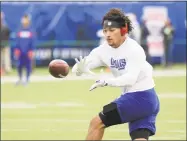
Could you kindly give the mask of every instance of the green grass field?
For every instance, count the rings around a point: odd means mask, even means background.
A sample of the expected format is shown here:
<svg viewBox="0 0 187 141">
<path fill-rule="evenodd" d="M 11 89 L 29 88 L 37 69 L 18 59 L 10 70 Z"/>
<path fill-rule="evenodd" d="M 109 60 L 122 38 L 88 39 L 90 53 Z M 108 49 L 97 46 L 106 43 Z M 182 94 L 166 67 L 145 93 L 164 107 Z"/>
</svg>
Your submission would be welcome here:
<svg viewBox="0 0 187 141">
<path fill-rule="evenodd" d="M 22 86 L 15 87 L 13 83 L 6 83 L 1 85 L 1 134 L 1 139 L 6 140 L 77 140 L 85 139 L 90 120 L 93 116 L 97 115 L 104 105 L 116 98 L 120 95 L 120 89 L 116 88 L 99 88 L 91 92 L 88 89 L 94 81 L 90 80 L 68 80 L 66 81 L 38 82 L 33 82 L 26 87 Z M 155 136 L 150 139 L 159 140 L 186 140 L 186 76 L 176 76 L 174 77 L 155 77 L 156 90 L 160 98 L 161 106 L 161 110 L 157 119 L 157 132 Z M 129 140 L 128 129 L 128 124 L 109 127 L 106 131 L 103 139 L 108 140 Z"/>
</svg>

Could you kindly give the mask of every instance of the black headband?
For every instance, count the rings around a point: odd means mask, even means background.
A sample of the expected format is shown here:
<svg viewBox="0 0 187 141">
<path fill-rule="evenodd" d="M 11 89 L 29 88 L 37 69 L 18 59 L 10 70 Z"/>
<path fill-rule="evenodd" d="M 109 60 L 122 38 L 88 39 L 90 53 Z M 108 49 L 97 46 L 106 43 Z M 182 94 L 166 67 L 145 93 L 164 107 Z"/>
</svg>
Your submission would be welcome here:
<svg viewBox="0 0 187 141">
<path fill-rule="evenodd" d="M 108 28 L 106 27 L 115 28 L 121 28 L 123 26 L 121 24 L 115 21 L 105 20 L 103 23 L 103 28 Z"/>
</svg>

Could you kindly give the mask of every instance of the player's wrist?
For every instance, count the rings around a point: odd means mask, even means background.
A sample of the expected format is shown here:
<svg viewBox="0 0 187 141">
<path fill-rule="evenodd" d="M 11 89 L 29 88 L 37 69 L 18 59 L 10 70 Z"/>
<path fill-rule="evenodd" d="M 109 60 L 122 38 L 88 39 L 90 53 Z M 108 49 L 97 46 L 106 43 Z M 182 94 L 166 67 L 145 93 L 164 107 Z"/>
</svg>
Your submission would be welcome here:
<svg viewBox="0 0 187 141">
<path fill-rule="evenodd" d="M 108 84 L 106 80 L 103 80 L 103 86 L 108 86 Z"/>
<path fill-rule="evenodd" d="M 108 84 L 109 83 L 105 82 L 104 86 L 108 86 Z"/>
<path fill-rule="evenodd" d="M 76 76 L 81 76 L 83 73 L 79 71 L 76 71 Z"/>
</svg>

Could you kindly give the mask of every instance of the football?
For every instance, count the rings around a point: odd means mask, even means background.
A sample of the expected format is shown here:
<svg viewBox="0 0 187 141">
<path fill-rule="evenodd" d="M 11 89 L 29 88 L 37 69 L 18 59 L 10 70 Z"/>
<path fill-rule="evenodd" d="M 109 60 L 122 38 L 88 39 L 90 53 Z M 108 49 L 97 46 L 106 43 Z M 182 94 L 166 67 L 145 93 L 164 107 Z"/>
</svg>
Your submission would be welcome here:
<svg viewBox="0 0 187 141">
<path fill-rule="evenodd" d="M 63 78 L 67 76 L 69 72 L 69 65 L 64 60 L 58 59 L 54 59 L 56 60 L 52 60 L 49 64 L 49 71 L 52 76 L 56 78 Z"/>
</svg>

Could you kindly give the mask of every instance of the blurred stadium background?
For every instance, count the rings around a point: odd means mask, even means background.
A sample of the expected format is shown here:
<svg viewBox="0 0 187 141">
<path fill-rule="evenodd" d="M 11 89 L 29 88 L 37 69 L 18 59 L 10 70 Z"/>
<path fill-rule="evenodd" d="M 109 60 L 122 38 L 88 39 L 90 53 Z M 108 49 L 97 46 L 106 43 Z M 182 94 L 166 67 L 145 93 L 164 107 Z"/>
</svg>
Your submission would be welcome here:
<svg viewBox="0 0 187 141">
<path fill-rule="evenodd" d="M 150 30 L 154 33 L 160 31 L 166 19 L 169 18 L 175 30 L 174 36 L 170 50 L 172 66 L 168 67 L 163 67 L 163 59 L 164 49 L 162 36 L 158 37 L 153 35 L 149 42 L 149 49 L 151 58 L 151 62 L 154 66 L 154 74 L 156 85 L 156 89 L 160 98 L 161 104 L 161 111 L 157 120 L 157 134 L 150 139 L 159 140 L 186 140 L 186 30 L 186 2 L 1 2 L 1 11 L 4 12 L 6 25 L 11 29 L 10 40 L 11 60 L 13 69 L 9 74 L 1 73 L 1 139 L 4 140 L 62 140 L 80 140 L 85 138 L 90 119 L 100 111 L 103 105 L 118 97 L 120 93 L 119 88 L 102 88 L 91 92 L 87 91 L 96 78 L 88 77 L 90 76 L 76 77 L 70 72 L 68 77 L 64 79 L 57 79 L 53 78 L 49 75 L 47 66 L 51 60 L 58 58 L 65 60 L 71 66 L 75 63 L 73 58 L 87 55 L 92 49 L 96 47 L 103 41 L 101 21 L 103 16 L 109 9 L 114 7 L 122 9 L 130 15 L 136 15 L 135 26 L 140 26 L 144 18 L 150 21 L 151 25 Z M 21 18 L 24 14 L 28 14 L 32 22 L 31 26 L 36 31 L 35 52 L 35 56 L 33 66 L 34 69 L 31 78 L 31 83 L 26 86 L 15 86 L 15 83 L 18 78 L 15 67 L 16 61 L 13 52 L 16 32 L 20 25 Z M 125 125 L 115 126 L 107 129 L 104 139 L 109 140 L 129 140 L 128 129 L 128 124 Z M 98 77 L 109 77 L 110 73 L 107 68 L 100 68 L 93 71 L 98 72 Z"/>
</svg>

